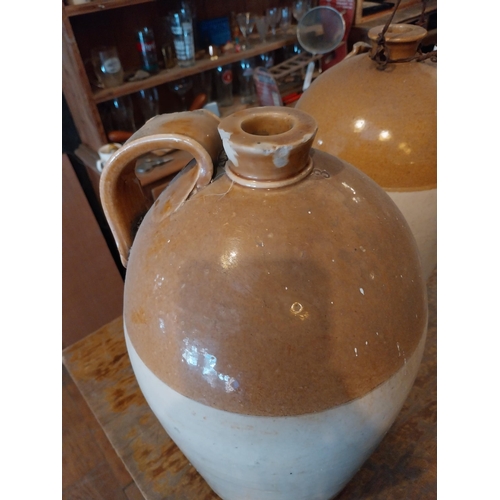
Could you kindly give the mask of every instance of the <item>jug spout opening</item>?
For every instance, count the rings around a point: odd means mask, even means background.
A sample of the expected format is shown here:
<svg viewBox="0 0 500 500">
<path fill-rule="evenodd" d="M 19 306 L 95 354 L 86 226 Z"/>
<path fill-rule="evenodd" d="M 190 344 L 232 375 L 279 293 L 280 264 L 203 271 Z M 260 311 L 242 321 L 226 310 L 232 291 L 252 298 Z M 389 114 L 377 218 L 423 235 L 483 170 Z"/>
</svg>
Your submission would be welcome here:
<svg viewBox="0 0 500 500">
<path fill-rule="evenodd" d="M 291 108 L 277 107 L 261 107 L 240 111 L 222 120 L 218 127 L 228 159 L 226 166 L 226 173 L 235 182 L 245 186 L 257 188 L 269 188 L 280 187 L 297 182 L 308 175 L 312 169 L 312 161 L 309 154 L 317 129 L 316 121 L 305 112 Z"/>
<path fill-rule="evenodd" d="M 264 114 L 256 114 L 245 119 L 241 122 L 241 129 L 245 132 L 251 135 L 262 136 L 273 136 L 282 134 L 292 129 L 295 123 L 293 119 L 290 115 L 277 113 L 275 116 L 268 116 Z"/>
</svg>

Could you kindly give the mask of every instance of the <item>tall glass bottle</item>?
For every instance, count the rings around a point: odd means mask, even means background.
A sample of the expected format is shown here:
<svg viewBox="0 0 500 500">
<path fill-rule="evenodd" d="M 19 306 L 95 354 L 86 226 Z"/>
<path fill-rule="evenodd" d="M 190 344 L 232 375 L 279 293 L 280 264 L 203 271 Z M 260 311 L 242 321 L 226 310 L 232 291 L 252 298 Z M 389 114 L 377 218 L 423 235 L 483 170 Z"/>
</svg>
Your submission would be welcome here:
<svg viewBox="0 0 500 500">
<path fill-rule="evenodd" d="M 193 31 L 193 20 L 191 10 L 188 4 L 183 1 L 179 10 L 170 13 L 169 17 L 176 55 L 179 67 L 188 67 L 194 65 L 195 61 L 195 51 Z"/>
<path fill-rule="evenodd" d="M 142 69 L 150 73 L 157 73 L 159 69 L 154 34 L 152 29 L 148 27 L 143 27 L 137 31 L 137 49 L 141 56 L 142 62 Z"/>
</svg>

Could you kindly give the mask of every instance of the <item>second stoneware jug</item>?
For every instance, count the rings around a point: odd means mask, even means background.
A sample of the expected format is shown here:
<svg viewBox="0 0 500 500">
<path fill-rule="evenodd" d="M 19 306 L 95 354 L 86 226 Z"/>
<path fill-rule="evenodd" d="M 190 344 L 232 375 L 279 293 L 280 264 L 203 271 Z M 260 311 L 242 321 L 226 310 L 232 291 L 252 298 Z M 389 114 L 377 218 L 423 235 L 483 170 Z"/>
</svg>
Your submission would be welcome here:
<svg viewBox="0 0 500 500">
<path fill-rule="evenodd" d="M 368 32 L 373 46 L 370 52 L 348 57 L 319 76 L 297 102 L 296 107 L 311 114 L 318 122 L 318 133 L 314 143 L 314 147 L 339 157 L 360 169 L 377 182 L 389 195 L 399 207 L 414 233 L 422 259 L 424 278 L 428 278 L 437 264 L 437 64 L 416 51 L 427 32 L 423 27 L 403 24 L 391 24 L 384 36 L 383 54 L 380 54 L 380 35 L 385 26 L 375 27 Z"/>
<path fill-rule="evenodd" d="M 224 500 L 304 500 L 333 498 L 354 475 L 389 430 L 410 391 L 421 360 L 427 329 L 427 298 L 416 243 L 404 217 L 388 195 L 369 177 L 340 159 L 311 148 L 317 129 L 314 119 L 302 111 L 280 107 L 244 109 L 222 120 L 205 110 L 157 116 L 149 121 L 116 152 L 105 168 L 101 181 L 101 199 L 126 269 L 124 315 L 125 338 L 133 370 L 147 402 L 166 431 L 214 491 Z M 185 149 L 194 157 L 152 204 L 143 196 L 134 173 L 135 162 L 143 153 L 174 148 Z M 227 158 L 224 170 L 214 176 L 213 162 L 217 162 L 223 144 Z"/>
</svg>

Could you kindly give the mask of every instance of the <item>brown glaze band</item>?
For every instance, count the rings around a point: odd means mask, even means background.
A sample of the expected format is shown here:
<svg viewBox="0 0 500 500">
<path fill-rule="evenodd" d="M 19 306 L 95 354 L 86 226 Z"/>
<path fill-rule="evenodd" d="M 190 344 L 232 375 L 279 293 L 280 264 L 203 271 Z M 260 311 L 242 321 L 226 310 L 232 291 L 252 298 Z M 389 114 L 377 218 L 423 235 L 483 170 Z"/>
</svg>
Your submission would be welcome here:
<svg viewBox="0 0 500 500">
<path fill-rule="evenodd" d="M 153 207 L 144 220 L 132 248 L 125 287 L 125 324 L 137 354 L 159 379 L 183 395 L 204 404 L 235 413 L 272 416 L 297 415 L 325 410 L 365 395 L 400 370 L 413 355 L 427 328 L 426 293 L 415 243 L 407 225 L 387 195 L 367 177 L 349 165 L 313 149 L 314 172 L 300 182 L 278 189 L 248 189 L 222 176 L 189 198 L 180 209 L 163 219 L 154 215 L 162 205 Z"/>
</svg>

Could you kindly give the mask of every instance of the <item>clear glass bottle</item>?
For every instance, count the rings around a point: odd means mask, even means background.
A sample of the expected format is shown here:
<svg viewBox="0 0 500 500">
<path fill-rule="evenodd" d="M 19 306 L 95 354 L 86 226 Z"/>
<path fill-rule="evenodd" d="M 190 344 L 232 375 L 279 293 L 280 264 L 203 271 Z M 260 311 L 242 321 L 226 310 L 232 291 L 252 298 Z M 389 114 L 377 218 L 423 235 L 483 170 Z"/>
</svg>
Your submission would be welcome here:
<svg viewBox="0 0 500 500">
<path fill-rule="evenodd" d="M 157 73 L 159 70 L 154 34 L 152 29 L 148 27 L 143 27 L 137 31 L 137 49 L 141 56 L 142 60 L 142 69 L 150 73 Z"/>
<path fill-rule="evenodd" d="M 191 10 L 188 4 L 183 2 L 179 10 L 170 13 L 169 15 L 170 27 L 172 32 L 177 61 L 177 62 L 180 67 L 186 67 L 193 66 L 195 62 L 195 51 L 193 31 L 193 20 Z"/>
</svg>

